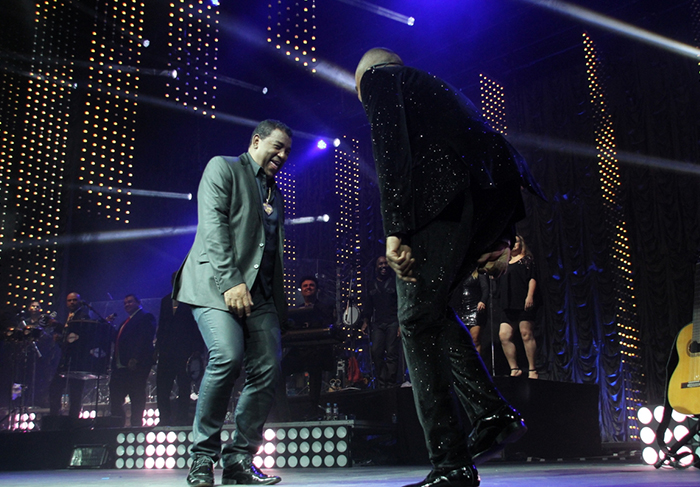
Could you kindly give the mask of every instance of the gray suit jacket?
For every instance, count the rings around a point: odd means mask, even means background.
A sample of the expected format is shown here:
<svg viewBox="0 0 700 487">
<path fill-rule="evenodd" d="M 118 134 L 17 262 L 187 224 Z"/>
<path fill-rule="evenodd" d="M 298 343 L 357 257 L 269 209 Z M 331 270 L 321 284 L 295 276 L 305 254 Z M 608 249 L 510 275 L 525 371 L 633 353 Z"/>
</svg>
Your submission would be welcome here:
<svg viewBox="0 0 700 487">
<path fill-rule="evenodd" d="M 211 159 L 203 172 L 198 191 L 198 224 L 194 242 L 175 279 L 172 297 L 181 302 L 196 306 L 227 310 L 223 295 L 225 291 L 244 282 L 251 290 L 259 270 L 265 246 L 265 234 L 263 222 L 263 212 L 258 185 L 250 166 L 257 170 L 258 166 L 248 152 L 238 157 L 217 156 Z M 278 237 L 278 251 L 273 280 L 273 297 L 280 321 L 286 320 L 286 303 L 283 287 L 284 208 L 282 195 L 275 185 L 273 203 L 279 214 Z"/>
</svg>

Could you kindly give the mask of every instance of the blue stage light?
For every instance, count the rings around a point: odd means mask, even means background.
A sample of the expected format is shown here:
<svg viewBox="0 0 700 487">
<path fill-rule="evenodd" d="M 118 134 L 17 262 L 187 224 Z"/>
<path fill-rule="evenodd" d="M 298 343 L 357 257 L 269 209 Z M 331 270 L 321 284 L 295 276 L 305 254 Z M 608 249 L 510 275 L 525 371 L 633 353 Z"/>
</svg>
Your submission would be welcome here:
<svg viewBox="0 0 700 487">
<path fill-rule="evenodd" d="M 317 144 L 317 147 L 322 150 L 327 148 L 327 143 L 323 140 L 319 140 Z"/>
</svg>

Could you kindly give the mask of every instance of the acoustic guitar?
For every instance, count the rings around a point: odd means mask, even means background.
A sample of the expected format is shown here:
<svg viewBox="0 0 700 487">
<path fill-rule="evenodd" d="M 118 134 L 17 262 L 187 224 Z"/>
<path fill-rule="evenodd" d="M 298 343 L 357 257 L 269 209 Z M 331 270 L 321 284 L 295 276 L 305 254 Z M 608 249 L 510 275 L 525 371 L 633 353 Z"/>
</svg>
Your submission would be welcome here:
<svg viewBox="0 0 700 487">
<path fill-rule="evenodd" d="M 668 395 L 669 404 L 678 412 L 688 415 L 700 415 L 700 261 L 696 265 L 693 323 L 686 325 L 679 333 L 676 342 L 676 347 L 679 360 L 669 382 Z"/>
</svg>

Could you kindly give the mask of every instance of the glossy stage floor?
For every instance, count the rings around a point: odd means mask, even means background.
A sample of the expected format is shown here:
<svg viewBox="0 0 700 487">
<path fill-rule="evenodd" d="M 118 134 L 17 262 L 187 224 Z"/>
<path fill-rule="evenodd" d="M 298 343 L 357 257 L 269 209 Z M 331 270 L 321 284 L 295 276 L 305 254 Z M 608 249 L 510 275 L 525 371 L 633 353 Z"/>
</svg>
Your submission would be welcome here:
<svg viewBox="0 0 700 487">
<path fill-rule="evenodd" d="M 656 469 L 650 466 L 616 460 L 607 462 L 547 463 L 489 463 L 480 467 L 481 486 L 526 487 L 541 486 L 564 487 L 638 487 L 651 486 L 680 487 L 700 485 L 700 470 L 693 468 L 688 470 Z M 91 487 L 128 487 L 137 486 L 160 487 L 185 486 L 186 469 L 171 470 L 63 470 L 20 472 L 0 472 L 0 484 L 9 487 L 66 487 L 70 486 Z M 270 469 L 265 472 L 282 476 L 281 486 L 364 487 L 399 487 L 422 479 L 427 474 L 426 467 L 403 467 L 364 467 L 308 469 Z M 220 469 L 217 473 L 217 481 L 220 481 Z"/>
</svg>

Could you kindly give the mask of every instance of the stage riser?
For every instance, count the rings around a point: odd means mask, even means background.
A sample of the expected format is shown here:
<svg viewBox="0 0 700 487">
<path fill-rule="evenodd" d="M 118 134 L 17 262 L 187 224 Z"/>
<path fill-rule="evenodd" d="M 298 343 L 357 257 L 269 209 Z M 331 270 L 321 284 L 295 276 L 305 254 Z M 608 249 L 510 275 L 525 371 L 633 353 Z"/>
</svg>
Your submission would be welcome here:
<svg viewBox="0 0 700 487">
<path fill-rule="evenodd" d="M 413 401 L 412 388 L 394 388 L 385 390 L 342 391 L 322 395 L 322 402 L 337 403 L 341 416 L 350 416 L 350 421 L 322 421 L 283 423 L 268 423 L 265 428 L 274 431 L 284 430 L 285 438 L 269 438 L 268 453 L 261 455 L 262 468 L 315 468 L 347 466 L 372 460 L 381 463 L 416 465 L 428 464 L 428 457 Z M 47 429 L 63 430 L 25 433 L 7 432 L 0 435 L 0 470 L 62 469 L 69 465 L 73 448 L 77 445 L 107 445 L 111 453 L 111 465 L 120 468 L 188 468 L 191 429 L 186 427 L 158 428 L 114 428 L 109 417 L 71 422 L 65 417 L 48 419 Z M 523 414 L 529 430 L 521 440 L 505 449 L 504 458 L 511 460 L 531 458 L 559 459 L 601 456 L 598 410 L 598 386 L 571 384 L 520 378 L 496 378 L 496 382 L 505 397 Z M 224 442 L 230 438 L 234 426 L 226 424 L 223 436 Z M 290 440 L 290 430 L 295 428 L 297 437 Z M 346 432 L 338 433 L 338 427 L 347 428 Z"/>
</svg>

